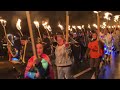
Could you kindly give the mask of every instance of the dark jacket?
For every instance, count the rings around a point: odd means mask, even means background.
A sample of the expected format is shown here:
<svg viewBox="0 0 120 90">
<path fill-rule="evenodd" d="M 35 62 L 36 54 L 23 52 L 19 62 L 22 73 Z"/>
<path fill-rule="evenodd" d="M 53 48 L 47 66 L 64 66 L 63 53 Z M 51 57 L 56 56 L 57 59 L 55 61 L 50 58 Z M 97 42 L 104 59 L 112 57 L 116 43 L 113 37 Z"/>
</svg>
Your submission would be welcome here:
<svg viewBox="0 0 120 90">
<path fill-rule="evenodd" d="M 44 44 L 45 42 L 44 47 L 44 51 L 43 52 L 48 55 L 50 55 L 51 51 L 51 44 L 49 38 L 44 38 L 46 39 L 43 39 Z"/>
</svg>

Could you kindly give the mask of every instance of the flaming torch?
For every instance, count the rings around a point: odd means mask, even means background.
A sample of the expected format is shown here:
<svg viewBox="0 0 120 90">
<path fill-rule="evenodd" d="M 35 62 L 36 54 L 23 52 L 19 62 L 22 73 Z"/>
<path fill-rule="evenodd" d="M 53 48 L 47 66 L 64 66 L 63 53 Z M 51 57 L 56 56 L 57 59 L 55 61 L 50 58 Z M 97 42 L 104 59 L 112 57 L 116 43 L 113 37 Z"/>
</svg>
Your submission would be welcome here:
<svg viewBox="0 0 120 90">
<path fill-rule="evenodd" d="M 51 39 L 50 39 L 50 34 L 49 34 L 48 30 L 51 31 L 50 26 L 49 26 L 47 21 L 42 21 L 42 24 L 45 29 L 45 28 L 48 35 L 48 37 L 51 42 Z M 50 30 L 49 29 L 50 29 Z"/>
<path fill-rule="evenodd" d="M 38 31 L 39 35 L 39 36 L 42 42 L 41 32 L 40 34 L 39 26 L 39 22 L 37 21 L 32 22 L 34 23 Z"/>
<path fill-rule="evenodd" d="M 72 25 L 72 28 L 75 29 L 76 33 L 77 32 L 76 27 L 75 25 Z"/>
<path fill-rule="evenodd" d="M 70 12 L 66 11 L 66 42 L 70 41 L 68 40 L 68 36 L 69 32 L 68 32 L 69 20 L 69 13 Z"/>
<path fill-rule="evenodd" d="M 5 38 L 6 36 L 7 43 L 8 45 L 8 41 L 13 47 L 13 45 L 9 39 L 8 39 L 7 35 L 6 28 L 5 29 L 7 21 L 3 19 L 0 19 L 1 24 L 4 30 Z"/>
<path fill-rule="evenodd" d="M 18 19 L 16 25 L 16 27 L 19 31 L 22 36 L 23 36 L 23 34 L 21 30 L 21 19 Z"/>
<path fill-rule="evenodd" d="M 51 32 L 52 35 L 52 30 L 50 25 L 47 25 L 47 29 L 50 33 Z M 50 35 L 49 34 L 49 36 L 50 36 Z"/>
<path fill-rule="evenodd" d="M 81 30 L 83 28 L 81 26 L 77 26 L 77 28 Z"/>
<path fill-rule="evenodd" d="M 0 19 L 0 21 L 4 29 L 5 36 L 7 36 L 6 30 L 5 26 L 6 26 L 7 21 L 3 19 Z"/>
<path fill-rule="evenodd" d="M 111 29 L 111 26 L 108 26 L 109 29 Z"/>
<path fill-rule="evenodd" d="M 69 27 L 69 12 L 68 11 L 66 11 L 66 42 L 69 42 L 69 38 L 68 35 L 69 35 L 68 27 Z M 68 59 L 68 53 L 66 52 L 66 60 Z M 67 62 L 67 61 L 66 62 Z"/>
<path fill-rule="evenodd" d="M 120 15 L 116 15 L 114 16 L 114 20 L 116 23 L 116 29 L 118 27 L 118 23 L 119 17 Z"/>
<path fill-rule="evenodd" d="M 88 28 L 91 29 L 90 23 L 89 25 L 88 23 Z"/>
<path fill-rule="evenodd" d="M 100 32 L 100 17 L 99 12 L 102 12 L 100 11 L 95 11 L 93 12 L 97 14 L 97 27 L 95 27 L 99 30 L 97 30 L 98 36 L 98 40 L 99 38 L 100 34 L 99 36 Z M 100 48 L 98 46 L 98 52 L 100 52 Z M 100 46 L 99 43 L 98 45 Z"/>
<path fill-rule="evenodd" d="M 46 21 L 42 21 L 42 24 L 45 29 L 47 29 L 48 22 Z"/>
<path fill-rule="evenodd" d="M 83 30 L 84 29 L 84 25 L 82 25 Z"/>
<path fill-rule="evenodd" d="M 110 14 L 112 17 L 112 13 L 107 12 L 103 15 L 105 15 L 104 18 L 104 19 L 109 20 L 110 20 L 110 16 L 109 18 Z"/>
<path fill-rule="evenodd" d="M 103 30 L 106 26 L 106 22 L 103 22 L 103 26 L 102 24 L 103 28 Z"/>
<path fill-rule="evenodd" d="M 35 46 L 35 42 L 33 33 L 31 20 L 30 13 L 29 11 L 26 11 L 27 22 L 28 24 L 30 36 L 31 37 L 32 47 L 33 53 L 35 57 L 34 60 L 35 61 L 38 57 Z M 36 67 L 35 69 L 38 71 L 38 69 Z M 35 64 L 32 65 L 35 67 Z M 39 58 L 40 58 L 40 57 L 39 56 Z"/>
<path fill-rule="evenodd" d="M 94 26 L 97 30 L 98 26 L 95 24 L 93 24 L 93 28 Z"/>
<path fill-rule="evenodd" d="M 104 18 L 105 19 L 107 20 L 106 26 L 106 30 L 108 26 L 108 22 L 111 18 L 109 17 L 112 16 L 112 13 L 107 12 L 103 15 L 105 15 Z"/>
<path fill-rule="evenodd" d="M 63 32 L 64 28 L 63 27 L 59 22 L 58 26 L 62 31 L 64 37 L 65 37 L 64 30 Z"/>
<path fill-rule="evenodd" d="M 107 27 L 109 19 L 110 21 L 110 16 L 112 16 L 112 13 L 107 12 L 103 15 L 105 15 L 104 18 L 105 20 L 106 18 L 107 22 L 106 25 L 107 23 L 106 27 Z"/>
<path fill-rule="evenodd" d="M 8 41 L 7 44 L 8 42 L 12 45 L 13 47 L 13 45 L 9 39 L 8 39 L 6 30 L 5 26 L 6 26 L 7 21 L 3 19 L 0 19 L 0 21 L 3 27 L 6 39 Z"/>
<path fill-rule="evenodd" d="M 69 24 L 68 29 L 71 33 L 72 32 L 72 28 L 70 28 L 71 26 Z"/>
<path fill-rule="evenodd" d="M 97 14 L 97 24 L 98 34 L 99 36 L 100 30 L 100 17 L 99 12 L 102 12 L 100 11 L 95 11 L 93 12 Z"/>
<path fill-rule="evenodd" d="M 47 30 L 51 32 L 52 30 L 50 25 L 48 25 L 47 28 Z"/>
</svg>

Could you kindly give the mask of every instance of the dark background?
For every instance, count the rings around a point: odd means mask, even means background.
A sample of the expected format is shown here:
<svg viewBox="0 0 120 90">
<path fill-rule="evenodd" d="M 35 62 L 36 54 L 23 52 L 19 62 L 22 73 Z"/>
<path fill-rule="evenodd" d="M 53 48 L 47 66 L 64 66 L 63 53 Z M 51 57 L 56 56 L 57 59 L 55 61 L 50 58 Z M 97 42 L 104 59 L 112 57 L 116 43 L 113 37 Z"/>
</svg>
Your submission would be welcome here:
<svg viewBox="0 0 120 90">
<path fill-rule="evenodd" d="M 25 11 L 0 11 L 0 14 L 1 18 L 5 19 L 7 21 L 7 25 L 6 27 L 7 33 L 17 34 L 18 31 L 16 27 L 16 23 L 18 18 L 20 18 L 22 20 L 21 25 L 22 29 L 21 30 L 23 33 L 24 34 L 29 36 L 29 32 L 27 24 L 26 16 Z M 62 25 L 65 25 L 65 11 L 31 11 L 31 17 L 32 23 L 34 20 L 38 20 L 40 22 L 40 26 L 41 24 L 41 22 L 46 19 L 49 20 L 49 23 L 52 28 L 53 32 L 57 32 L 58 28 L 57 25 L 59 21 L 60 21 Z M 83 24 L 87 26 L 89 24 L 93 25 L 91 24 L 98 22 L 96 21 L 97 19 L 96 14 L 93 13 L 93 11 L 69 11 L 70 21 L 70 25 L 83 25 Z M 4 35 L 2 26 L 0 24 L 0 37 L 3 37 Z M 120 11 L 108 11 L 114 15 L 119 15 L 120 13 Z M 106 11 L 102 11 L 101 14 L 101 22 L 105 21 L 107 21 L 103 19 L 104 13 Z M 113 15 L 112 18 L 110 22 L 110 24 L 115 24 L 115 22 L 113 20 Z M 40 27 L 41 32 L 45 31 L 43 27 L 41 26 Z M 34 25 L 35 24 L 31 24 L 33 25 L 33 30 L 34 30 L 38 31 L 37 30 Z"/>
</svg>

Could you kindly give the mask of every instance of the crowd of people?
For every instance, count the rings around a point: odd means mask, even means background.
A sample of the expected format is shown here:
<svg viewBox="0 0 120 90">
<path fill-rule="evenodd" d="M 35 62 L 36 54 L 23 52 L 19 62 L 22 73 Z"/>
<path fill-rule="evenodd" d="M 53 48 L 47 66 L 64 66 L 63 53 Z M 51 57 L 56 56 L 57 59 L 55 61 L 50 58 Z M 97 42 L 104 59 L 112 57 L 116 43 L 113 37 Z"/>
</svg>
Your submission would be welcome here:
<svg viewBox="0 0 120 90">
<path fill-rule="evenodd" d="M 13 45 L 12 45 L 8 42 L 7 41 L 8 60 L 11 61 L 15 61 L 25 65 L 26 67 L 24 71 L 24 78 L 29 79 L 56 79 L 54 78 L 61 79 L 70 79 L 74 77 L 71 74 L 71 67 L 73 64 L 77 66 L 77 64 L 82 63 L 84 63 L 85 60 L 89 60 L 90 62 L 90 67 L 95 73 L 96 80 L 98 78 L 99 74 L 100 67 L 100 63 L 103 62 L 107 64 L 110 64 L 112 51 L 116 52 L 116 54 L 119 54 L 120 46 L 120 32 L 119 28 L 113 29 L 114 30 L 110 30 L 107 28 L 105 29 L 100 31 L 100 33 L 96 32 L 98 31 L 96 30 L 85 29 L 78 32 L 69 32 L 69 40 L 70 41 L 66 42 L 65 37 L 62 33 L 58 33 L 54 35 L 49 36 L 46 34 L 45 33 L 42 37 L 42 42 L 41 39 L 39 37 L 35 38 L 36 51 L 37 51 L 38 58 L 37 58 L 33 55 L 32 44 L 31 39 L 27 36 L 23 35 L 25 36 L 20 37 L 18 36 L 14 37 L 14 35 L 8 36 L 8 38 Z M 0 46 L 0 54 L 2 58 L 3 45 L 1 41 Z M 56 69 L 55 71 L 54 67 L 55 65 Z"/>
</svg>

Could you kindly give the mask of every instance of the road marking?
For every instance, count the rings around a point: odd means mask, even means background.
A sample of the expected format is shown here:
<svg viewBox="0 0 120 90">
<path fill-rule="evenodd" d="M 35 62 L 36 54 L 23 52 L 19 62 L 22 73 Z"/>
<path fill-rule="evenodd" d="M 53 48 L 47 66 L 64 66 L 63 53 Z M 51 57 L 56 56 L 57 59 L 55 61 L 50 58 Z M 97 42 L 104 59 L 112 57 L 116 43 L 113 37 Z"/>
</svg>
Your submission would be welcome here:
<svg viewBox="0 0 120 90">
<path fill-rule="evenodd" d="M 9 61 L 14 64 L 18 64 L 19 63 L 20 65 L 20 62 L 16 61 Z"/>
<path fill-rule="evenodd" d="M 91 79 L 95 79 L 95 72 L 94 72 L 91 78 Z"/>
<path fill-rule="evenodd" d="M 5 64 L 5 62 L 0 62 L 0 64 Z"/>
<path fill-rule="evenodd" d="M 91 68 L 89 68 L 73 76 L 75 78 L 76 78 L 81 75 L 91 70 Z"/>
</svg>

